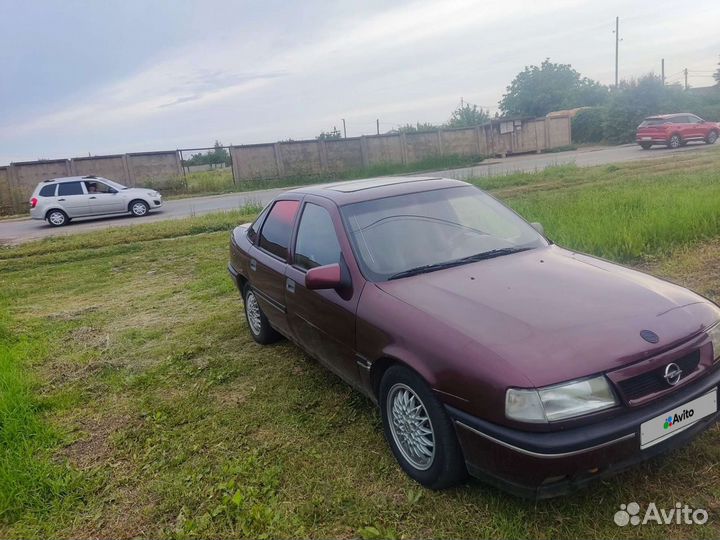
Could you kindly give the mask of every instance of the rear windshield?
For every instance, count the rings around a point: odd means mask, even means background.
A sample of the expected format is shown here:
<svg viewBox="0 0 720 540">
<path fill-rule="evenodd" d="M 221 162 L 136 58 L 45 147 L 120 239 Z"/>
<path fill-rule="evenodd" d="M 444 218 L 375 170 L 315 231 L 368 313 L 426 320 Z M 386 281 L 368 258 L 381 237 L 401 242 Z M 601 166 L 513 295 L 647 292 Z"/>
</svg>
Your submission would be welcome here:
<svg viewBox="0 0 720 540">
<path fill-rule="evenodd" d="M 639 127 L 645 127 L 661 125 L 670 122 L 666 119 L 660 118 L 647 118 L 641 123 Z"/>
</svg>

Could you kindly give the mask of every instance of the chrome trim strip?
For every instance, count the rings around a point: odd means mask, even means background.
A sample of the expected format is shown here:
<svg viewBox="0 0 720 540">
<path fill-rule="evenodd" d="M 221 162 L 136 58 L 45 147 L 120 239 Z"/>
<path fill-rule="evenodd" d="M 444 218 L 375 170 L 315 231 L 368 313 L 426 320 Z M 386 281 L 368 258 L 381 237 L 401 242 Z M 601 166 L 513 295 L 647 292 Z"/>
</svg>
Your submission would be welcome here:
<svg viewBox="0 0 720 540">
<path fill-rule="evenodd" d="M 255 294 L 264 300 L 272 307 L 284 313 L 286 312 L 286 306 L 278 302 L 264 293 L 257 289 L 256 287 L 252 286 L 252 289 Z"/>
<path fill-rule="evenodd" d="M 455 423 L 460 426 L 495 443 L 517 452 L 533 457 L 544 459 L 554 459 L 568 457 L 584 453 L 595 450 L 621 442 L 635 437 L 636 433 L 633 432 L 613 440 L 604 442 L 597 445 L 569 452 L 551 454 L 534 452 L 512 445 L 481 432 L 467 425 L 460 421 L 456 420 Z"/>
</svg>

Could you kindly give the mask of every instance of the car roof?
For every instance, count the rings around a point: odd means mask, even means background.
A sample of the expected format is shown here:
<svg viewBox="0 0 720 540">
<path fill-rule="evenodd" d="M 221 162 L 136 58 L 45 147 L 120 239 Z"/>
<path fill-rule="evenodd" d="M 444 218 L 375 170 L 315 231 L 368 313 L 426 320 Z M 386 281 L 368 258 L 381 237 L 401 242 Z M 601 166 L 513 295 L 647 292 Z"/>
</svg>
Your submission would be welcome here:
<svg viewBox="0 0 720 540">
<path fill-rule="evenodd" d="M 50 183 L 61 183 L 75 181 L 80 181 L 89 179 L 102 180 L 107 180 L 103 177 L 92 175 L 85 175 L 83 176 L 77 176 L 59 177 L 45 180 L 41 182 L 41 184 Z"/>
<path fill-rule="evenodd" d="M 441 177 L 423 176 L 391 176 L 336 182 L 307 186 L 288 191 L 283 195 L 315 195 L 330 199 L 341 205 L 399 195 L 452 187 L 468 186 L 466 182 Z"/>
<path fill-rule="evenodd" d="M 653 115 L 646 118 L 647 119 L 665 119 L 672 118 L 678 116 L 685 116 L 687 115 L 698 116 L 693 113 L 669 113 L 671 114 Z"/>
</svg>

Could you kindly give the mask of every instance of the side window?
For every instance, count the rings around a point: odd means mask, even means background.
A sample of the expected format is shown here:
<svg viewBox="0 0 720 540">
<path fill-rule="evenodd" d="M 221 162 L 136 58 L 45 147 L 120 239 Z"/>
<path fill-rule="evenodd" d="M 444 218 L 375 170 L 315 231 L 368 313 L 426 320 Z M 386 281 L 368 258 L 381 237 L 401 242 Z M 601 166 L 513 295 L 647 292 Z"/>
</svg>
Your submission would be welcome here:
<svg viewBox="0 0 720 540">
<path fill-rule="evenodd" d="M 688 120 L 686 116 L 676 116 L 678 117 L 673 117 L 671 121 L 672 121 L 673 124 L 681 124 L 688 123 Z"/>
<path fill-rule="evenodd" d="M 693 115 L 689 115 L 687 118 L 688 123 L 694 124 L 698 124 L 701 122 L 700 118 L 697 117 Z"/>
<path fill-rule="evenodd" d="M 304 208 L 298 229 L 294 259 L 295 265 L 306 270 L 315 267 L 339 262 L 341 253 L 340 247 L 330 214 L 325 208 L 308 202 Z"/>
<path fill-rule="evenodd" d="M 88 193 L 104 193 L 102 194 L 114 193 L 117 191 L 106 184 L 101 182 L 93 181 L 85 181 L 85 186 Z"/>
<path fill-rule="evenodd" d="M 268 211 L 271 205 L 265 206 L 265 208 L 255 220 L 252 224 L 248 230 L 247 235 L 252 244 L 256 244 L 259 230 Z"/>
<path fill-rule="evenodd" d="M 273 206 L 263 224 L 261 230 L 258 244 L 261 248 L 282 259 L 287 260 L 288 254 L 288 247 L 292 230 L 292 226 L 299 207 L 299 201 L 278 201 Z"/>
<path fill-rule="evenodd" d="M 67 182 L 58 184 L 58 196 L 80 195 L 84 194 L 82 187 L 81 182 Z"/>
<path fill-rule="evenodd" d="M 42 187 L 39 193 L 39 196 L 46 197 L 54 197 L 57 185 L 58 184 L 52 184 L 50 185 L 46 185 Z"/>
</svg>

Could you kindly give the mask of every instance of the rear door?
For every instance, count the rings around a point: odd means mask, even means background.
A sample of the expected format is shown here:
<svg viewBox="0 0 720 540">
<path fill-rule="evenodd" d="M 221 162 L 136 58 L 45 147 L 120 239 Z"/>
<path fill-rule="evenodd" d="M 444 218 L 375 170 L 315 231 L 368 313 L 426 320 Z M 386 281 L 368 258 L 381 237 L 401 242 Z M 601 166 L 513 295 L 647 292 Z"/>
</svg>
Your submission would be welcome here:
<svg viewBox="0 0 720 540">
<path fill-rule="evenodd" d="M 354 279 L 345 263 L 352 254 L 343 250 L 341 239 L 345 233 L 335 204 L 321 197 L 307 196 L 304 200 L 292 251 L 292 264 L 287 267 L 286 300 L 289 323 L 296 341 L 317 360 L 351 384 L 358 385 L 360 378 L 357 362 L 355 335 L 356 312 L 362 286 L 359 279 Z M 305 274 L 309 269 L 339 262 L 348 281 L 347 286 L 339 290 L 310 290 L 305 287 Z"/>
<path fill-rule="evenodd" d="M 124 198 L 112 187 L 98 180 L 85 180 L 84 183 L 89 196 L 89 204 L 91 213 L 96 215 L 127 212 L 127 206 Z"/>
<path fill-rule="evenodd" d="M 275 201 L 269 211 L 263 223 L 255 244 L 250 250 L 250 261 L 249 282 L 255 292 L 261 308 L 273 328 L 286 336 L 291 335 L 287 319 L 287 310 L 285 302 L 285 274 L 287 265 L 290 240 L 300 204 L 300 199 L 284 199 Z"/>
<path fill-rule="evenodd" d="M 57 199 L 58 204 L 66 213 L 70 217 L 78 217 L 90 215 L 89 195 L 86 193 L 84 185 L 81 181 L 73 181 L 71 182 L 63 182 L 58 184 Z"/>
</svg>

